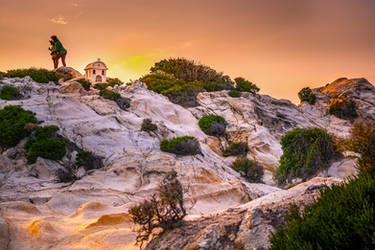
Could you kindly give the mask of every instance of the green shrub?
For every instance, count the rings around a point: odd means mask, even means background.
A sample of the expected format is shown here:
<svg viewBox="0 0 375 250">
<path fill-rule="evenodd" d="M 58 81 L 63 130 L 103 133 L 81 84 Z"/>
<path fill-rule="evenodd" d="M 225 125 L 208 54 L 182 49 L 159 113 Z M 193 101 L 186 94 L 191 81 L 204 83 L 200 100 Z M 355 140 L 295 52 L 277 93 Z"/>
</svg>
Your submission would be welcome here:
<svg viewBox="0 0 375 250">
<path fill-rule="evenodd" d="M 120 98 L 121 98 L 121 95 L 118 93 L 110 90 L 104 89 L 102 90 L 100 90 L 99 95 L 106 99 L 112 100 L 115 101 Z"/>
<path fill-rule="evenodd" d="M 80 167 L 86 165 L 87 161 L 92 157 L 92 152 L 88 151 L 81 151 L 77 153 L 76 160 L 76 166 Z"/>
<path fill-rule="evenodd" d="M 342 119 L 348 120 L 352 120 L 358 117 L 358 116 L 354 102 L 349 98 L 341 99 L 343 98 L 332 99 L 330 106 L 329 104 L 329 112 L 330 114 Z"/>
<path fill-rule="evenodd" d="M 209 115 L 205 115 L 200 119 L 198 124 L 203 132 L 209 135 L 216 136 L 221 136 L 225 134 L 225 131 L 227 123 L 223 117 L 211 114 Z"/>
<path fill-rule="evenodd" d="M 230 167 L 234 170 L 240 173 L 242 177 L 244 177 L 250 182 L 254 183 L 254 182 L 258 183 L 262 182 L 262 178 L 264 173 L 264 171 L 263 167 L 259 165 L 256 161 L 252 161 L 246 158 L 237 158 L 231 165 Z"/>
<path fill-rule="evenodd" d="M 6 73 L 0 71 L 0 78 L 5 77 Z"/>
<path fill-rule="evenodd" d="M 256 85 L 249 81 L 241 77 L 238 77 L 234 79 L 236 84 L 236 88 L 238 91 L 245 92 L 249 92 L 254 94 L 258 92 L 260 90 Z"/>
<path fill-rule="evenodd" d="M 75 80 L 80 83 L 85 90 L 88 91 L 90 90 L 91 83 L 88 81 L 84 79 L 77 79 L 79 80 Z"/>
<path fill-rule="evenodd" d="M 241 96 L 241 92 L 238 90 L 230 90 L 228 93 L 229 96 L 236 98 L 236 97 L 240 97 Z"/>
<path fill-rule="evenodd" d="M 136 244 L 140 244 L 141 249 L 144 242 L 148 240 L 150 235 L 154 233 L 155 237 L 167 230 L 177 227 L 186 215 L 186 211 L 184 207 L 182 184 L 177 180 L 177 174 L 174 170 L 166 175 L 166 176 L 161 183 L 159 189 L 159 198 L 155 195 L 152 196 L 151 200 L 146 200 L 138 206 L 132 207 L 129 211 L 129 213 L 132 217 L 133 222 L 141 226 L 137 232 Z M 160 233 L 156 233 L 156 228 L 162 229 Z"/>
<path fill-rule="evenodd" d="M 299 91 L 298 95 L 301 102 L 304 101 L 308 102 L 310 105 L 314 105 L 316 100 L 316 96 L 315 95 L 309 87 L 306 87 Z"/>
<path fill-rule="evenodd" d="M 333 137 L 324 130 L 317 128 L 295 128 L 284 135 L 280 142 L 282 147 L 283 153 L 280 159 L 280 166 L 276 169 L 275 176 L 279 183 L 285 183 L 286 180 L 290 180 L 296 177 L 300 177 L 304 180 L 312 176 L 319 171 L 328 167 L 331 161 L 336 155 L 336 147 L 333 140 Z"/>
<path fill-rule="evenodd" d="M 155 63 L 151 69 L 151 73 L 162 72 L 173 75 L 177 79 L 182 80 L 186 82 L 192 82 L 196 81 L 208 83 L 213 82 L 220 86 L 216 88 L 221 89 L 232 88 L 232 83 L 229 76 L 224 75 L 209 67 L 204 65 L 198 64 L 191 60 L 188 60 L 184 58 L 172 58 L 170 59 L 165 59 Z"/>
<path fill-rule="evenodd" d="M 187 107 L 196 106 L 197 104 L 196 97 L 198 93 L 204 91 L 203 87 L 201 82 L 196 81 L 192 82 L 186 82 L 182 80 L 176 78 L 172 75 L 164 73 L 153 73 L 142 77 L 139 81 L 146 83 L 148 89 L 168 97 L 171 102 Z"/>
<path fill-rule="evenodd" d="M 248 145 L 246 142 L 241 142 L 237 143 L 231 143 L 230 146 L 223 151 L 223 156 L 227 157 L 228 156 L 235 156 L 242 155 L 242 156 L 246 155 L 249 150 Z"/>
<path fill-rule="evenodd" d="M 111 86 L 107 83 L 96 83 L 94 86 L 95 89 L 102 90 L 106 89 L 108 86 Z"/>
<path fill-rule="evenodd" d="M 55 72 L 54 71 L 50 71 L 46 69 L 42 69 L 30 68 L 29 69 L 25 69 L 9 70 L 5 75 L 5 77 L 13 77 L 11 78 L 17 77 L 22 78 L 26 76 L 30 76 L 35 82 L 42 83 L 48 83 L 52 81 L 56 84 L 58 84 L 58 80 L 63 77 L 63 75 Z"/>
<path fill-rule="evenodd" d="M 360 174 L 367 173 L 374 177 L 375 177 L 375 121 L 366 121 L 360 120 L 362 121 L 355 121 L 352 128 L 351 133 L 351 137 L 343 143 L 346 149 L 360 154 L 357 160 L 357 167 L 359 170 Z"/>
<path fill-rule="evenodd" d="M 295 205 L 291 206 L 290 213 L 285 217 L 287 226 L 279 229 L 270 237 L 271 249 L 279 250 L 320 249 L 375 249 L 375 218 L 374 214 L 375 208 L 375 179 L 367 175 L 351 180 L 347 183 L 332 186 L 321 190 L 321 194 L 315 203 L 304 208 L 302 214 L 299 213 L 299 208 Z"/>
<path fill-rule="evenodd" d="M 86 151 L 81 151 L 77 153 L 75 165 L 78 167 L 84 167 L 85 170 L 88 171 L 86 170 L 98 169 L 103 167 L 103 163 L 101 158 L 92 154 L 92 152 Z"/>
<path fill-rule="evenodd" d="M 59 129 L 58 127 L 53 125 L 54 126 L 37 127 L 34 137 L 29 137 L 25 145 L 26 153 L 26 157 L 28 161 L 28 164 L 32 164 L 36 162 L 38 156 L 46 159 L 57 160 L 61 160 L 67 152 L 65 148 L 66 142 L 56 137 L 56 133 Z"/>
<path fill-rule="evenodd" d="M 12 86 L 4 85 L 0 90 L 0 98 L 4 100 L 13 100 L 17 98 L 20 95 L 18 89 Z"/>
<path fill-rule="evenodd" d="M 161 151 L 172 153 L 179 155 L 190 155 L 201 154 L 201 152 L 198 140 L 196 138 L 189 136 L 184 136 L 182 137 L 177 137 L 170 140 L 165 139 L 161 141 L 160 146 Z"/>
<path fill-rule="evenodd" d="M 142 77 L 139 80 L 147 84 L 148 89 L 168 97 L 171 102 L 187 107 L 197 106 L 198 104 L 196 97 L 199 92 L 208 91 L 217 91 L 227 89 L 233 89 L 233 84 L 229 77 L 217 72 L 209 67 L 197 64 L 193 61 L 191 61 L 181 58 L 170 59 L 157 62 L 151 69 L 151 73 Z"/>
<path fill-rule="evenodd" d="M 154 124 L 153 124 L 151 119 L 144 119 L 141 126 L 141 130 L 144 131 L 148 132 L 155 131 L 157 130 L 157 126 Z"/>
<path fill-rule="evenodd" d="M 125 83 L 120 80 L 121 79 L 115 78 L 111 78 L 107 77 L 107 82 L 109 86 L 114 87 L 116 85 L 122 85 Z"/>
<path fill-rule="evenodd" d="M 30 111 L 26 111 L 19 106 L 13 106 L 9 105 L 0 110 L 0 146 L 4 149 L 16 146 L 24 137 L 28 136 L 30 132 L 24 127 L 29 123 L 38 123 L 34 113 Z"/>
</svg>

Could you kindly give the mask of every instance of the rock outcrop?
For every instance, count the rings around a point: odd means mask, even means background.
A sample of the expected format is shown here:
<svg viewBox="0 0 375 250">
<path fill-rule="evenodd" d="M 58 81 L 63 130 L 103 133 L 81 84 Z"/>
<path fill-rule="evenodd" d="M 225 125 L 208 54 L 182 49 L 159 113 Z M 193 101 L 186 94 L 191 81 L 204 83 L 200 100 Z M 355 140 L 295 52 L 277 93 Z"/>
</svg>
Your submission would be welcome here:
<svg viewBox="0 0 375 250">
<path fill-rule="evenodd" d="M 134 248 L 135 233 L 130 230 L 133 226 L 127 212 L 129 208 L 149 197 L 156 192 L 160 181 L 166 173 L 174 169 L 184 189 L 184 202 L 189 215 L 186 221 L 186 227 L 174 231 L 151 243 L 149 247 L 162 248 L 183 232 L 189 236 L 181 242 L 176 241 L 173 249 L 213 249 L 220 244 L 228 249 L 244 248 L 253 244 L 254 248 L 266 247 L 268 234 L 276 228 L 278 219 L 291 201 L 296 200 L 309 202 L 314 194 L 305 194 L 304 190 L 308 185 L 337 182 L 354 173 L 354 161 L 346 158 L 334 163 L 328 171 L 320 173 L 322 177 L 288 190 L 280 190 L 272 180 L 272 172 L 278 165 L 279 158 L 282 152 L 279 140 L 289 130 L 295 127 L 323 127 L 338 137 L 348 137 L 352 123 L 327 114 L 328 99 L 337 83 L 333 83 L 332 88 L 314 90 L 319 100 L 314 106 L 306 104 L 297 106 L 286 100 L 278 100 L 268 96 L 245 93 L 239 98 L 228 97 L 227 91 L 200 93 L 197 98 L 199 106 L 187 109 L 172 103 L 165 97 L 150 91 L 139 81 L 133 86 L 117 86 L 112 89 L 131 101 L 125 111 L 113 101 L 102 98 L 95 89 L 85 90 L 75 81 L 66 82 L 59 86 L 52 84 L 39 84 L 26 77 L 1 79 L 0 83 L 17 87 L 24 99 L 9 101 L 0 100 L 0 109 L 7 105 L 21 105 L 24 109 L 33 111 L 42 125 L 57 125 L 60 129 L 58 133 L 83 150 L 90 151 L 104 159 L 104 168 L 90 170 L 80 169 L 79 179 L 73 183 L 58 183 L 55 172 L 69 162 L 74 162 L 75 152 L 71 153 L 58 162 L 39 158 L 35 164 L 27 165 L 24 155 L 23 140 L 19 145 L 0 153 L 0 249 L 36 249 L 98 249 L 109 248 L 113 249 Z M 263 184 L 248 183 L 229 167 L 234 157 L 223 158 L 221 150 L 232 142 L 246 141 L 251 149 L 247 156 L 258 161 L 266 170 Z M 375 98 L 374 87 L 363 79 L 354 79 L 339 83 L 340 88 L 353 89 L 348 92 L 358 104 L 360 117 L 374 120 Z M 195 136 L 200 143 L 202 155 L 188 156 L 177 156 L 159 151 L 160 139 L 185 135 Z M 228 123 L 226 138 L 218 138 L 205 135 L 198 126 L 200 116 L 211 113 L 223 116 Z M 140 130 L 142 121 L 148 117 L 159 127 L 156 133 L 148 133 Z M 340 179 L 324 178 L 330 175 Z M 248 223 L 256 226 L 249 229 Z M 268 204 L 265 211 L 264 202 Z M 220 211 L 220 216 L 214 214 Z"/>
</svg>

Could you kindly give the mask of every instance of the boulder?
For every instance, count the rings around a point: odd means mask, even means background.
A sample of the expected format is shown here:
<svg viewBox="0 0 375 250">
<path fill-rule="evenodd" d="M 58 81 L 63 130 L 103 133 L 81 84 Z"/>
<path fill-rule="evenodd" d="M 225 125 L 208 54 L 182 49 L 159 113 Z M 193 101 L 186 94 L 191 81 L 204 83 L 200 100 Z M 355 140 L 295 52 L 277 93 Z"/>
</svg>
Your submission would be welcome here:
<svg viewBox="0 0 375 250">
<path fill-rule="evenodd" d="M 62 67 L 64 66 L 60 67 L 56 70 L 56 72 L 64 74 L 71 74 L 72 78 L 79 78 L 84 76 L 80 73 L 80 72 L 76 70 L 71 67 Z"/>
<path fill-rule="evenodd" d="M 81 94 L 85 92 L 86 92 L 83 87 L 79 82 L 75 81 L 70 81 L 68 85 L 65 85 L 60 88 L 60 91 L 63 93 L 76 93 Z"/>
</svg>

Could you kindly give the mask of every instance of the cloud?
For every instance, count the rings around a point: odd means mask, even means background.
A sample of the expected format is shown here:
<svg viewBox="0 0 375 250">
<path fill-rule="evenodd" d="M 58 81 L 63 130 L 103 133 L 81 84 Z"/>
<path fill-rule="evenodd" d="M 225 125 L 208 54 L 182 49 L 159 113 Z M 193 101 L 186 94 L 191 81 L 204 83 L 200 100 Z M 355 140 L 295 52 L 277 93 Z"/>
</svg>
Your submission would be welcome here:
<svg viewBox="0 0 375 250">
<path fill-rule="evenodd" d="M 74 7 L 78 7 L 79 5 L 79 4 L 75 2 L 76 3 L 72 3 L 73 8 Z"/>
<path fill-rule="evenodd" d="M 182 48 L 188 48 L 193 46 L 193 42 L 191 41 L 184 41 L 186 42 L 182 43 Z"/>
<path fill-rule="evenodd" d="M 54 17 L 49 20 L 54 23 L 63 25 L 67 24 L 67 22 L 65 18 L 66 17 L 58 16 L 56 17 Z"/>
</svg>

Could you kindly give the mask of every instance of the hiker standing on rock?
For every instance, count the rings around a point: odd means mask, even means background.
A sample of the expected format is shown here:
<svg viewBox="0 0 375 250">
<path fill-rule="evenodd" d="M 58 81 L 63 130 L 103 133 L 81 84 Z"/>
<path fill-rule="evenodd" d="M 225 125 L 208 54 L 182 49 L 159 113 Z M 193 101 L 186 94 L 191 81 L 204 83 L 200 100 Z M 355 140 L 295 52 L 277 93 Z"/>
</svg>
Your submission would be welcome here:
<svg viewBox="0 0 375 250">
<path fill-rule="evenodd" d="M 66 67 L 65 59 L 67 52 L 67 51 L 63 46 L 57 37 L 58 36 L 52 35 L 51 38 L 50 42 L 52 46 L 52 47 L 48 49 L 51 51 L 51 54 L 54 65 L 54 67 L 55 71 L 58 67 L 58 62 L 59 58 L 61 58 L 63 66 Z"/>
</svg>

